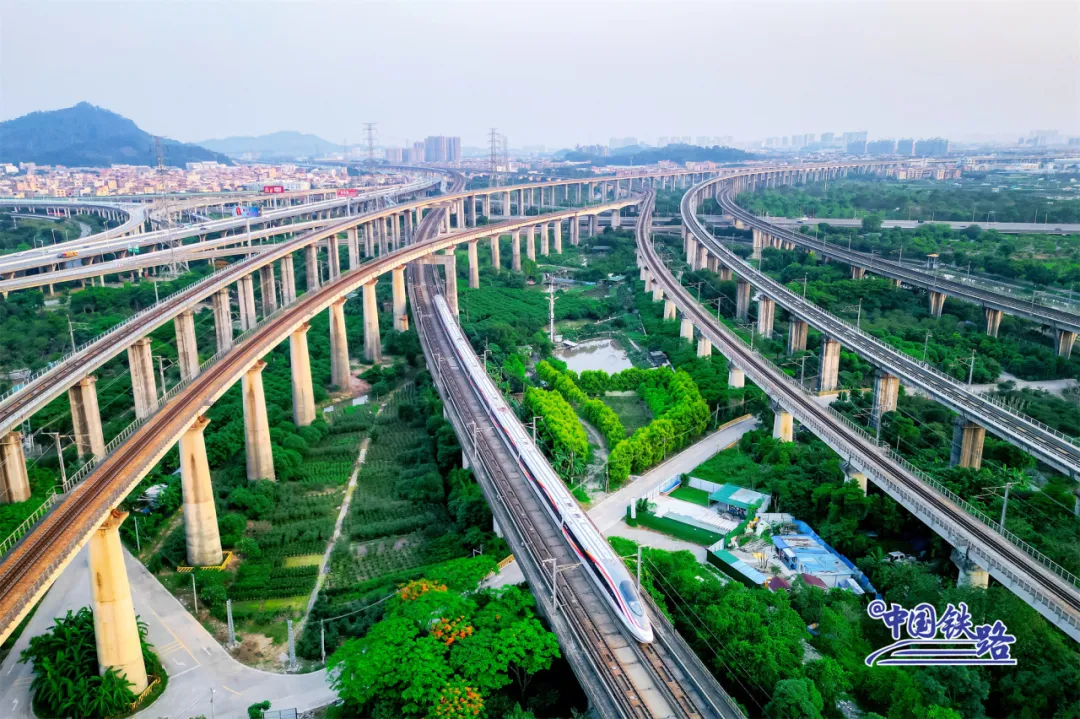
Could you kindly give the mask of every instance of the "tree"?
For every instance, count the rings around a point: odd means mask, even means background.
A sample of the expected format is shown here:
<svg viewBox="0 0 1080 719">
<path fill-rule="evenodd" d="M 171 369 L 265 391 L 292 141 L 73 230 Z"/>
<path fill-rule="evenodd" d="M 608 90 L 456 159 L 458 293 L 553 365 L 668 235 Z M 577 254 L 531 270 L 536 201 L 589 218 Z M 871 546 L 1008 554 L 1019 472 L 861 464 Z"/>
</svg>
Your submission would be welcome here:
<svg viewBox="0 0 1080 719">
<path fill-rule="evenodd" d="M 875 213 L 866 216 L 862 219 L 861 228 L 864 233 L 872 233 L 881 232 L 883 221 L 882 215 Z"/>
<path fill-rule="evenodd" d="M 765 713 L 770 716 L 800 717 L 802 719 L 819 719 L 824 705 L 822 698 L 814 683 L 807 679 L 786 679 L 778 682 L 775 687 L 772 700 L 765 708 Z"/>
</svg>

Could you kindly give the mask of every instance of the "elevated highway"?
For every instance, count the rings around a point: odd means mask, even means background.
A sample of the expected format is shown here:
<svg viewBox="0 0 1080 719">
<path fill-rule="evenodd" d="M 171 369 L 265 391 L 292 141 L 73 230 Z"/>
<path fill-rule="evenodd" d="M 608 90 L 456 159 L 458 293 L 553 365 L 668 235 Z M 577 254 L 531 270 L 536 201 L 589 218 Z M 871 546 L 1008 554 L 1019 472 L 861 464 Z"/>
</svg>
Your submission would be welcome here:
<svg viewBox="0 0 1080 719">
<path fill-rule="evenodd" d="M 684 337 L 692 339 L 691 327 L 700 333 L 699 354 L 709 355 L 714 347 L 727 357 L 738 376 L 750 379 L 774 401 L 777 420 L 773 430 L 784 440 L 790 441 L 794 419 L 847 460 L 851 476 L 874 483 L 974 562 L 1036 609 L 1052 623 L 1076 641 L 1080 641 L 1080 581 L 931 478 L 923 474 L 838 413 L 822 405 L 799 384 L 742 341 L 707 309 L 674 277 L 652 246 L 648 228 L 650 204 L 648 200 L 639 220 L 638 247 L 639 265 L 654 296 L 674 304 L 684 321 Z M 692 203 L 687 202 L 684 217 L 693 218 Z M 703 232 L 694 234 L 707 241 Z"/>
<path fill-rule="evenodd" d="M 737 204 L 732 188 L 726 187 L 717 194 L 716 198 L 722 209 L 743 224 L 750 227 L 773 243 L 789 243 L 801 248 L 850 265 L 860 274 L 867 271 L 928 292 L 931 299 L 931 309 L 939 316 L 944 296 L 954 297 L 972 302 L 998 314 L 987 313 L 988 332 L 996 337 L 1001 312 L 1035 321 L 1059 332 L 1059 353 L 1067 356 L 1077 333 L 1080 333 L 1080 314 L 1048 306 L 943 277 L 863 252 L 850 250 L 836 244 L 829 244 L 824 237 L 817 239 L 780 225 L 772 218 L 760 218 Z M 1062 335 L 1072 336 L 1064 345 L 1060 344 Z"/>
<path fill-rule="evenodd" d="M 739 189 L 741 174 L 703 181 L 687 192 L 681 203 L 682 218 L 688 234 L 688 255 L 693 253 L 694 267 L 703 266 L 702 261 L 712 257 L 739 280 L 739 318 L 745 320 L 751 286 L 761 292 L 758 329 L 772 334 L 772 308 L 778 303 L 796 320 L 803 323 L 801 350 L 805 348 L 805 325 L 813 326 L 825 335 L 832 345 L 823 352 L 823 381 L 835 382 L 840 346 L 847 347 L 889 375 L 915 386 L 965 419 L 1023 449 L 1055 469 L 1080 480 L 1080 442 L 971 391 L 952 378 L 872 337 L 803 298 L 746 262 L 716 239 L 704 226 L 697 215 L 700 195 L 716 194 L 720 202 L 734 204 L 730 198 L 733 182 Z M 982 439 L 965 429 L 964 451 L 976 452 L 981 462 Z M 821 389 L 836 389 L 834 384 Z"/>
</svg>

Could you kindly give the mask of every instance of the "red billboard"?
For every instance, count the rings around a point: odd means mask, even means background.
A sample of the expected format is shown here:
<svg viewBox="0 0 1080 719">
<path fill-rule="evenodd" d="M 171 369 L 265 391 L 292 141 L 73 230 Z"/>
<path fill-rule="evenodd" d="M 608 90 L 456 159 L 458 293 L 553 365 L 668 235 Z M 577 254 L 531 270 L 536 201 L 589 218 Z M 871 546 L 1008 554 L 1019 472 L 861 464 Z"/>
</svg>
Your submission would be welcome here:
<svg viewBox="0 0 1080 719">
<path fill-rule="evenodd" d="M 262 192 L 266 194 L 279 194 L 285 192 L 285 188 L 281 185 L 266 185 L 262 187 Z"/>
<path fill-rule="evenodd" d="M 354 197 L 358 196 L 358 189 L 337 189 L 337 197 Z"/>
</svg>

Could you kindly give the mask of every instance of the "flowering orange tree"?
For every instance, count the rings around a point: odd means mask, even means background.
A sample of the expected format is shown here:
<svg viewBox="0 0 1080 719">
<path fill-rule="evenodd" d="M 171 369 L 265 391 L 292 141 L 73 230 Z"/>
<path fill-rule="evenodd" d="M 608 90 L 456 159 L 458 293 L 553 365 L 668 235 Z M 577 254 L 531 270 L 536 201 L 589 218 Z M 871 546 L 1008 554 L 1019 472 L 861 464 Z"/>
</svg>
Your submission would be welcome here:
<svg viewBox="0 0 1080 719">
<path fill-rule="evenodd" d="M 428 715 L 429 719 L 474 719 L 482 714 L 484 707 L 483 696 L 475 689 L 459 682 L 452 682 L 443 689 Z"/>
</svg>

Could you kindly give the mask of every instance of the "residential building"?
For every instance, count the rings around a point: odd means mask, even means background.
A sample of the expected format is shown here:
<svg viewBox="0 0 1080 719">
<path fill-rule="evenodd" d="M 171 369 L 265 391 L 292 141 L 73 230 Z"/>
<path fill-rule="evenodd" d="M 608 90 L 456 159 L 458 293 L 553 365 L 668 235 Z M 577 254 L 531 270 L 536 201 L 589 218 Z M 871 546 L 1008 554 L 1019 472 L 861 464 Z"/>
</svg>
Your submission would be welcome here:
<svg viewBox="0 0 1080 719">
<path fill-rule="evenodd" d="M 865 139 L 861 140 L 855 140 L 847 142 L 846 147 L 847 154 L 861 155 L 866 153 L 867 149 L 867 143 Z"/>
<path fill-rule="evenodd" d="M 866 143 L 866 152 L 870 154 L 879 155 L 891 155 L 895 153 L 896 149 L 896 141 L 890 138 L 888 139 L 881 139 Z"/>
<path fill-rule="evenodd" d="M 947 155 L 949 151 L 949 142 L 946 138 L 935 138 L 921 139 L 915 143 L 914 150 L 914 154 L 921 157 L 932 156 L 940 156 Z"/>
<path fill-rule="evenodd" d="M 914 153 L 914 146 L 915 142 L 913 138 L 903 138 L 897 141 L 896 154 L 903 156 L 912 156 Z"/>
</svg>

